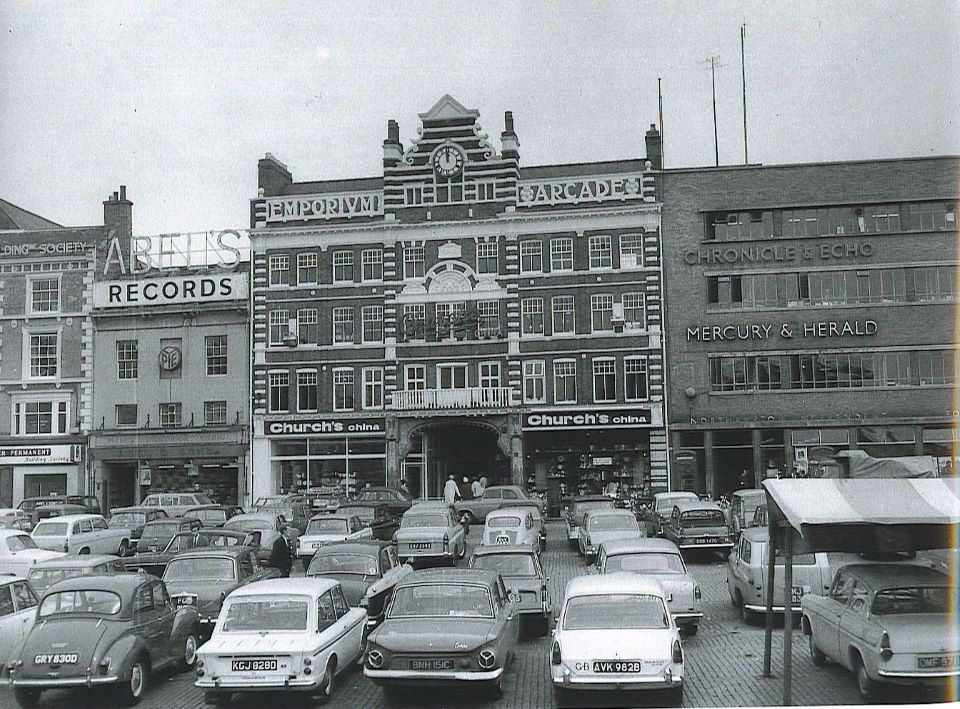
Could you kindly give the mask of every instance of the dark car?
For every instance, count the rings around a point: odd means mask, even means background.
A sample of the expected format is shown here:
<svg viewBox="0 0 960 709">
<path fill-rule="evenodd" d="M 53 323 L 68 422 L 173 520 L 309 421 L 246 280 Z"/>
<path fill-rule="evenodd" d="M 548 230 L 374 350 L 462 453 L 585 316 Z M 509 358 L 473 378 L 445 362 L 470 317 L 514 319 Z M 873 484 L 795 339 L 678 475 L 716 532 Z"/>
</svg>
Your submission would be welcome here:
<svg viewBox="0 0 960 709">
<path fill-rule="evenodd" d="M 172 538 L 180 531 L 198 531 L 202 528 L 202 524 L 198 519 L 180 518 L 156 519 L 145 524 L 138 546 L 139 551 L 144 552 L 152 551 L 156 552 L 164 549 Z"/>
<path fill-rule="evenodd" d="M 29 583 L 37 594 L 42 595 L 53 585 L 64 580 L 86 575 L 114 573 L 122 573 L 127 571 L 122 560 L 118 556 L 99 554 L 86 554 L 84 555 L 70 555 L 38 563 L 30 568 L 28 579 Z"/>
<path fill-rule="evenodd" d="M 716 502 L 682 501 L 676 503 L 670 516 L 663 526 L 663 537 L 675 543 L 682 551 L 692 549 L 728 552 L 735 546 L 734 534 L 723 511 Z"/>
<path fill-rule="evenodd" d="M 298 530 L 285 522 L 280 516 L 267 513 L 256 512 L 233 516 L 225 525 L 224 529 L 244 532 L 249 535 L 249 543 L 258 545 L 258 560 L 263 565 L 279 569 L 284 577 L 289 575 L 295 553 Z M 280 540 L 286 550 L 285 555 L 278 541 Z"/>
<path fill-rule="evenodd" d="M 517 604 L 516 611 L 522 618 L 536 621 L 536 630 L 541 634 L 546 634 L 550 627 L 550 621 L 553 610 L 547 586 L 548 580 L 537 549 L 530 545 L 510 545 L 482 545 L 475 549 L 468 563 L 468 568 L 491 570 L 500 574 L 506 587 Z"/>
<path fill-rule="evenodd" d="M 257 560 L 257 550 L 246 546 L 227 547 L 203 547 L 181 553 L 169 562 L 163 574 L 163 580 L 174 603 L 179 606 L 188 606 L 197 609 L 200 620 L 201 637 L 208 637 L 211 633 L 225 599 L 233 590 L 250 583 L 279 576 L 278 569 L 262 568 Z"/>
<path fill-rule="evenodd" d="M 199 548 L 213 547 L 220 548 L 245 545 L 252 541 L 247 533 L 213 528 L 205 528 L 198 530 L 185 530 L 174 535 L 163 550 L 156 552 L 140 552 L 127 559 L 126 564 L 127 570 L 142 570 L 158 577 L 162 576 L 170 560 L 179 553 Z"/>
<path fill-rule="evenodd" d="M 340 505 L 346 502 L 345 496 L 340 492 L 336 490 L 323 490 L 321 491 L 310 491 L 304 494 L 306 498 L 310 503 L 313 513 L 332 512 L 336 510 Z"/>
<path fill-rule="evenodd" d="M 374 628 L 382 621 L 385 607 L 397 583 L 414 571 L 409 564 L 401 564 L 392 545 L 386 542 L 370 540 L 358 542 L 337 542 L 319 548 L 306 571 L 306 576 L 321 576 L 335 579 L 340 582 L 349 606 L 365 606 L 367 613 L 367 630 Z"/>
<path fill-rule="evenodd" d="M 391 512 L 396 515 L 400 516 L 413 505 L 413 499 L 411 495 L 398 488 L 383 486 L 373 486 L 364 489 L 359 492 L 354 499 L 355 501 L 372 502 L 381 502 L 387 504 Z"/>
<path fill-rule="evenodd" d="M 374 539 L 390 541 L 400 525 L 400 517 L 391 512 L 389 505 L 381 502 L 363 501 L 350 501 L 342 504 L 335 509 L 337 513 L 359 517 L 362 522 L 372 530 Z"/>
<path fill-rule="evenodd" d="M 125 573 L 78 577 L 60 582 L 49 589 L 38 606 L 37 620 L 16 655 L 19 659 L 8 666 L 16 701 L 23 707 L 35 707 L 43 690 L 113 685 L 124 704 L 132 705 L 140 700 L 152 674 L 160 672 L 172 664 L 186 671 L 195 665 L 199 633 L 199 616 L 193 608 L 177 608 L 172 602 L 162 581 L 149 575 Z"/>
<path fill-rule="evenodd" d="M 85 508 L 83 513 L 98 514 L 102 514 L 102 509 L 99 500 L 95 496 L 81 495 L 49 495 L 24 498 L 17 507 L 28 514 L 32 514 L 36 507 L 49 504 L 70 504 L 79 506 Z"/>
<path fill-rule="evenodd" d="M 132 530 L 129 544 L 130 551 L 136 551 L 144 526 L 149 522 L 159 519 L 167 519 L 167 513 L 160 508 L 134 507 L 116 508 L 112 510 L 108 525 L 112 527 L 126 528 Z"/>
<path fill-rule="evenodd" d="M 204 527 L 222 527 L 231 517 L 244 512 L 241 507 L 234 505 L 203 505 L 187 509 L 182 516 L 185 518 L 190 518 L 199 519 Z"/>
<path fill-rule="evenodd" d="M 60 517 L 69 515 L 90 514 L 85 506 L 72 503 L 62 502 L 43 502 L 35 507 L 31 514 L 31 522 L 35 527 L 40 521 L 56 517 Z"/>
<path fill-rule="evenodd" d="M 472 687 L 484 687 L 499 696 L 502 676 L 514 653 L 518 635 L 519 617 L 498 572 L 469 569 L 427 569 L 413 572 L 396 585 L 382 624 L 368 636 L 363 673 L 383 688 L 388 697 L 399 685 L 420 686 L 438 683 L 464 682 Z"/>
<path fill-rule="evenodd" d="M 583 521 L 584 514 L 593 509 L 615 508 L 615 500 L 607 496 L 599 495 L 574 496 L 567 505 L 564 516 L 566 524 L 567 537 L 569 545 L 573 548 L 578 548 L 579 528 Z"/>
</svg>

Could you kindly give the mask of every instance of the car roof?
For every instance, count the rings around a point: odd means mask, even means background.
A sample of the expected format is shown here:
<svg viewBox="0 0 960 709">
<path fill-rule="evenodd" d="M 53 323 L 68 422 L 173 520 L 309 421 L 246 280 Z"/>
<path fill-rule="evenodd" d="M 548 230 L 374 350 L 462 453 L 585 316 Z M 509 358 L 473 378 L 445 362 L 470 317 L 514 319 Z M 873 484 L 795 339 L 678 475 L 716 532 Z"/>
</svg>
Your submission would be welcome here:
<svg viewBox="0 0 960 709">
<path fill-rule="evenodd" d="M 504 544 L 500 545 L 481 545 L 475 548 L 472 555 L 475 556 L 490 556 L 500 554 L 536 554 L 538 550 L 531 544 Z"/>
<path fill-rule="evenodd" d="M 181 524 L 184 522 L 190 522 L 196 519 L 195 518 L 177 517 L 167 517 L 163 518 L 157 518 L 146 522 L 146 526 L 155 526 L 175 524 Z"/>
<path fill-rule="evenodd" d="M 232 507 L 227 505 L 217 504 L 204 504 L 195 506 L 189 509 L 184 513 L 185 515 L 192 511 L 207 510 L 226 510 Z"/>
<path fill-rule="evenodd" d="M 311 516 L 310 521 L 313 521 L 319 519 L 338 519 L 346 521 L 355 517 L 355 515 L 346 513 L 333 512 L 331 513 L 318 513 Z"/>
<path fill-rule="evenodd" d="M 397 583 L 396 587 L 417 585 L 421 583 L 435 583 L 439 582 L 448 583 L 482 585 L 491 587 L 495 585 L 499 576 L 498 572 L 490 570 L 464 569 L 458 568 L 433 568 L 429 569 L 416 570 Z"/>
<path fill-rule="evenodd" d="M 103 554 L 91 554 L 87 555 L 69 555 L 43 561 L 32 566 L 31 570 L 35 569 L 56 568 L 83 568 L 109 562 L 120 560 L 119 556 Z"/>
<path fill-rule="evenodd" d="M 375 500 L 349 500 L 341 503 L 337 506 L 337 510 L 349 507 L 364 507 L 373 508 L 379 506 L 386 507 L 388 506 L 385 501 Z"/>
<path fill-rule="evenodd" d="M 30 537 L 29 533 L 25 531 L 13 529 L 0 529 L 0 539 L 4 539 L 13 536 L 23 535 Z"/>
<path fill-rule="evenodd" d="M 211 537 L 219 537 L 244 538 L 247 533 L 241 530 L 226 529 L 219 527 L 207 527 L 197 530 L 182 530 L 177 532 L 177 534 L 190 534 Z"/>
<path fill-rule="evenodd" d="M 52 518 L 43 519 L 37 524 L 41 524 L 51 522 L 68 522 L 66 523 L 88 520 L 98 518 L 102 518 L 102 515 L 96 514 L 91 514 L 79 514 L 63 515 Z"/>
<path fill-rule="evenodd" d="M 119 507 L 110 509 L 109 512 L 111 515 L 124 512 L 134 512 L 153 513 L 157 511 L 162 511 L 162 509 L 155 506 L 145 506 L 142 505 L 138 506 Z"/>
<path fill-rule="evenodd" d="M 439 500 L 424 500 L 415 503 L 405 514 L 409 514 L 426 510 L 435 510 L 439 509 L 446 510 L 452 510 L 455 508 L 452 504 Z"/>
<path fill-rule="evenodd" d="M 251 519 L 274 521 L 278 515 L 262 512 L 252 512 L 250 513 L 241 513 L 230 518 L 229 522 L 241 521 Z"/>
<path fill-rule="evenodd" d="M 615 516 L 628 516 L 636 520 L 636 515 L 630 510 L 623 508 L 615 508 L 603 508 L 585 511 L 585 515 L 588 517 Z"/>
<path fill-rule="evenodd" d="M 230 594 L 230 598 L 241 596 L 274 595 L 284 596 L 302 594 L 317 597 L 339 584 L 337 580 L 321 576 L 311 577 L 296 577 L 278 578 L 263 580 L 238 588 Z"/>
<path fill-rule="evenodd" d="M 765 497 L 766 493 L 764 489 L 750 488 L 735 490 L 732 494 L 733 497 L 751 497 L 756 496 L 761 497 Z"/>
<path fill-rule="evenodd" d="M 741 536 L 746 538 L 753 543 L 766 543 L 769 538 L 768 530 L 767 527 L 752 527 L 741 530 Z"/>
<path fill-rule="evenodd" d="M 565 592 L 565 597 L 585 595 L 630 593 L 649 594 L 664 597 L 664 591 L 660 582 L 654 578 L 640 574 L 625 572 L 617 572 L 612 574 L 590 575 L 575 577 L 568 582 Z"/>
<path fill-rule="evenodd" d="M 682 512 L 694 510 L 705 510 L 722 511 L 718 503 L 711 501 L 703 501 L 699 500 L 678 500 L 675 505 Z"/>
<path fill-rule="evenodd" d="M 507 506 L 505 507 L 500 507 L 487 513 L 486 519 L 490 519 L 492 517 L 524 517 L 532 514 L 529 509 L 525 509 L 518 506 Z"/>
<path fill-rule="evenodd" d="M 680 499 L 699 499 L 697 493 L 690 491 L 671 491 L 667 492 L 659 492 L 654 494 L 654 499 L 671 499 L 675 498 Z"/>
<path fill-rule="evenodd" d="M 255 550 L 251 547 L 240 545 L 217 547 L 214 546 L 197 548 L 176 553 L 176 559 L 191 557 L 223 556 L 242 557 L 247 553 Z"/>
<path fill-rule="evenodd" d="M 325 544 L 317 549 L 314 556 L 332 552 L 378 554 L 384 547 L 391 546 L 390 542 L 379 540 L 367 540 L 363 541 L 355 541 L 337 542 Z"/>
<path fill-rule="evenodd" d="M 12 574 L 0 574 L 0 587 L 14 582 L 20 581 L 24 581 L 28 580 L 18 575 Z"/>
<path fill-rule="evenodd" d="M 126 597 L 147 580 L 158 580 L 155 576 L 134 572 L 126 572 L 124 573 L 117 573 L 79 576 L 59 581 L 48 589 L 45 595 L 55 592 L 78 590 L 95 590 L 114 591 Z"/>
<path fill-rule="evenodd" d="M 858 576 L 874 589 L 879 590 L 907 585 L 923 584 L 934 585 L 952 585 L 950 577 L 940 571 L 923 566 L 907 563 L 885 563 L 883 564 L 851 564 L 840 568 Z"/>
<path fill-rule="evenodd" d="M 681 554 L 678 546 L 673 542 L 667 539 L 650 537 L 646 538 L 616 539 L 602 542 L 601 546 L 608 555 L 634 553 L 670 553 Z"/>
<path fill-rule="evenodd" d="M 520 486 L 516 485 L 490 485 L 484 489 L 485 493 L 488 490 L 512 490 L 524 492 Z"/>
<path fill-rule="evenodd" d="M 576 496 L 571 499 L 571 503 L 585 502 L 596 501 L 609 501 L 614 502 L 613 498 L 605 495 L 584 495 L 580 496 Z"/>
</svg>

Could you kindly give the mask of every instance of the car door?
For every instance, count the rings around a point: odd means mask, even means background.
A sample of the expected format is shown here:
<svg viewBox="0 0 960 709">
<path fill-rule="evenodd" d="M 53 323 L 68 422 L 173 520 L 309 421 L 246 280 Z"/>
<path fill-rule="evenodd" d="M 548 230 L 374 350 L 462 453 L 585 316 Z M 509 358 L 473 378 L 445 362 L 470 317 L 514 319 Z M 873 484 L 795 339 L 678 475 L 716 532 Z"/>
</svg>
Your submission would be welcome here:
<svg viewBox="0 0 960 709">
<path fill-rule="evenodd" d="M 730 575 L 731 594 L 735 596 L 735 591 L 739 591 L 741 599 L 746 599 L 750 590 L 748 581 L 750 573 L 750 566 L 753 554 L 753 544 L 749 539 L 742 537 L 734 553 L 728 557 L 728 571 Z"/>
<path fill-rule="evenodd" d="M 16 606 L 16 614 L 19 619 L 19 628 L 18 642 L 26 638 L 36 619 L 36 608 L 40 602 L 27 581 L 14 581 L 10 586 L 14 602 Z M 0 635 L 0 639 L 4 639 L 5 635 Z"/>
<path fill-rule="evenodd" d="M 139 586 L 136 590 L 133 597 L 133 630 L 139 636 L 146 647 L 150 657 L 151 665 L 155 667 L 163 662 L 166 652 L 166 639 L 163 634 L 163 629 L 159 622 L 160 612 L 154 607 L 153 584 L 148 581 Z"/>
<path fill-rule="evenodd" d="M 361 650 L 362 635 L 364 624 L 361 620 L 366 616 L 358 609 L 351 609 L 347 603 L 341 587 L 338 583 L 330 592 L 332 597 L 337 620 L 332 630 L 338 638 L 335 642 L 333 647 L 340 661 L 339 666 L 344 667 L 356 660 Z"/>
<path fill-rule="evenodd" d="M 846 604 L 841 610 L 838 632 L 838 651 L 841 655 L 848 654 L 845 650 L 851 646 L 864 647 L 864 639 L 867 623 L 867 612 L 869 608 L 870 590 L 861 579 L 853 577 L 847 587 L 849 597 Z"/>
<path fill-rule="evenodd" d="M 498 613 L 505 614 L 505 621 L 507 625 L 504 635 L 504 650 L 507 652 L 514 652 L 517 644 L 519 635 L 520 617 L 516 610 L 516 605 L 511 601 L 510 596 L 505 587 L 502 577 L 498 575 L 495 587 L 494 599 L 495 605 L 500 607 Z"/>
<path fill-rule="evenodd" d="M 837 572 L 828 595 L 823 602 L 815 605 L 821 612 L 816 613 L 816 617 L 811 620 L 814 639 L 818 648 L 828 656 L 839 661 L 843 661 L 841 650 L 840 631 L 841 619 L 850 597 L 850 592 L 855 578 L 842 569 Z"/>
<path fill-rule="evenodd" d="M 92 534 L 92 540 L 91 549 L 99 553 L 110 554 L 114 554 L 118 551 L 120 542 L 122 536 L 119 531 L 109 529 L 108 525 L 104 519 L 100 518 L 95 518 L 91 520 Z"/>
</svg>

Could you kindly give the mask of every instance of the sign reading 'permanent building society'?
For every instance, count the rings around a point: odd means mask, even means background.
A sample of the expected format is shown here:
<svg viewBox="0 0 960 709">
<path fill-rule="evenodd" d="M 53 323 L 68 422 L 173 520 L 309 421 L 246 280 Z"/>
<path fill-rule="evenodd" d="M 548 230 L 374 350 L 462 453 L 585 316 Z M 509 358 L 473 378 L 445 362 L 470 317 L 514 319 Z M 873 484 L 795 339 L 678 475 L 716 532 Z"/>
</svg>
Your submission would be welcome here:
<svg viewBox="0 0 960 709">
<path fill-rule="evenodd" d="M 649 409 L 632 408 L 628 409 L 587 410 L 572 412 L 536 412 L 524 414 L 523 430 L 577 430 L 616 427 L 614 428 L 646 427 L 651 426 L 651 413 Z"/>
<path fill-rule="evenodd" d="M 0 465 L 35 464 L 49 464 L 72 463 L 77 461 L 79 456 L 79 446 L 66 444 L 64 445 L 32 446 L 20 446 L 0 447 Z"/>
<path fill-rule="evenodd" d="M 305 436 L 375 434 L 381 435 L 385 433 L 385 418 L 350 419 L 318 418 L 308 420 L 290 421 L 267 420 L 264 424 L 265 434 L 269 436 Z"/>
</svg>

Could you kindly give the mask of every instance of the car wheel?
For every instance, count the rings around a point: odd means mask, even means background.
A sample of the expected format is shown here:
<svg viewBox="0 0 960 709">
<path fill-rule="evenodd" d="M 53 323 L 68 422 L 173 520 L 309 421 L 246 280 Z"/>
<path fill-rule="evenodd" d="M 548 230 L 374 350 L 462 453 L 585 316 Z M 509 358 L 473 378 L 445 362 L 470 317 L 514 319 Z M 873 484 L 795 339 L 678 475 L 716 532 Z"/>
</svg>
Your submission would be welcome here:
<svg viewBox="0 0 960 709">
<path fill-rule="evenodd" d="M 81 555 L 88 555 L 90 554 L 90 550 L 88 547 L 84 547 L 79 550 L 78 554 Z"/>
<path fill-rule="evenodd" d="M 41 697 L 42 690 L 33 688 L 23 687 L 14 687 L 14 696 L 17 703 L 20 707 L 29 708 L 37 706 Z"/>
<path fill-rule="evenodd" d="M 325 704 L 330 701 L 333 693 L 335 673 L 336 673 L 336 659 L 332 656 L 328 662 L 319 686 L 318 699 L 320 703 Z"/>
<path fill-rule="evenodd" d="M 862 698 L 868 701 L 872 701 L 876 695 L 877 682 L 870 678 L 867 672 L 864 662 L 860 656 L 856 654 L 855 659 L 855 663 L 857 682 L 859 692 Z"/>
<path fill-rule="evenodd" d="M 812 663 L 816 666 L 819 667 L 826 665 L 826 657 L 824 653 L 816 647 L 815 641 L 812 632 L 808 637 L 810 654 Z"/>
<path fill-rule="evenodd" d="M 681 626 L 681 631 L 685 636 L 690 637 L 694 637 L 698 632 L 699 626 L 696 622 Z"/>
<path fill-rule="evenodd" d="M 117 555 L 122 558 L 126 556 L 128 552 L 128 540 L 124 539 L 119 544 Z"/>
<path fill-rule="evenodd" d="M 179 668 L 182 673 L 193 668 L 197 659 L 198 637 L 198 633 L 196 629 L 192 629 L 185 638 L 181 657 L 179 663 Z"/>
<path fill-rule="evenodd" d="M 207 705 L 215 706 L 227 704 L 232 696 L 229 693 L 220 691 L 210 690 L 204 691 L 204 703 Z"/>
<path fill-rule="evenodd" d="M 144 657 L 140 655 L 134 662 L 125 680 L 123 680 L 117 685 L 117 690 L 121 704 L 125 706 L 134 706 L 140 702 L 149 680 L 149 667 Z"/>
</svg>

